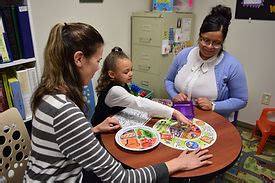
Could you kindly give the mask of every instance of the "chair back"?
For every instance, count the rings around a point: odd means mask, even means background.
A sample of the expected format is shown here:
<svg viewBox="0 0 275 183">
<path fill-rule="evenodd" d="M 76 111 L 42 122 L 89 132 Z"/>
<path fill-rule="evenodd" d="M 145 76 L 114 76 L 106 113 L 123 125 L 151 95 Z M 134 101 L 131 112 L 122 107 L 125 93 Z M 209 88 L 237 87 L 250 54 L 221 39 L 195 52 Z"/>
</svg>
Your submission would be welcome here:
<svg viewBox="0 0 275 183">
<path fill-rule="evenodd" d="M 234 113 L 233 120 L 231 123 L 235 126 L 237 126 L 238 119 L 238 115 L 239 111 L 235 111 Z"/>
<path fill-rule="evenodd" d="M 95 105 L 94 92 L 93 87 L 91 79 L 86 87 L 85 85 L 84 88 L 84 94 L 85 100 L 87 104 L 88 108 L 86 112 L 88 114 L 86 114 L 89 121 L 91 121 L 92 116 L 93 116 L 95 109 Z"/>
<path fill-rule="evenodd" d="M 264 108 L 262 112 L 259 120 L 261 123 L 265 123 L 266 126 L 267 124 L 270 128 L 270 132 L 274 134 L 275 134 L 275 121 L 273 121 L 270 119 L 271 115 L 275 116 L 275 108 Z"/>
<path fill-rule="evenodd" d="M 24 123 L 20 114 L 16 108 L 11 108 L 1 113 L 0 114 L 0 176 L 4 176 L 7 182 L 22 182 L 27 163 L 30 150 L 30 138 Z"/>
</svg>

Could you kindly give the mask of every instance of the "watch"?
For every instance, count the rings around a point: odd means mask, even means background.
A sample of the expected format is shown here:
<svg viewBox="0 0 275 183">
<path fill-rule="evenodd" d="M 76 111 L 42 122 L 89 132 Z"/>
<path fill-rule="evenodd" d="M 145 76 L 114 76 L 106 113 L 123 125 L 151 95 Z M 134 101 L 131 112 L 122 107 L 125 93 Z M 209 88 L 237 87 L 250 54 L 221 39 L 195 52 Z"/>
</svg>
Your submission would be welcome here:
<svg viewBox="0 0 275 183">
<path fill-rule="evenodd" d="M 212 110 L 213 112 L 215 108 L 215 103 L 212 101 L 211 100 Z"/>
</svg>

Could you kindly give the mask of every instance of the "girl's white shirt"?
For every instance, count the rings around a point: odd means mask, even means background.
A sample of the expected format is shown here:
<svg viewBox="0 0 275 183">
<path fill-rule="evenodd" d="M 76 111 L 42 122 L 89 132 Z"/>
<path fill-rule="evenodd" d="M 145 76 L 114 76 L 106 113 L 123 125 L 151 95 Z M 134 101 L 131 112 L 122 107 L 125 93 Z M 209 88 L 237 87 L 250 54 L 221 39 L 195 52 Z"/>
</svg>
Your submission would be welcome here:
<svg viewBox="0 0 275 183">
<path fill-rule="evenodd" d="M 171 118 L 174 111 L 174 109 L 165 105 L 159 103 L 146 98 L 144 98 L 130 94 L 127 90 L 120 86 L 113 86 L 109 91 L 105 99 L 105 104 L 109 106 L 110 107 L 120 106 L 121 107 L 128 107 L 134 109 L 143 111 L 148 112 L 150 116 L 157 116 L 163 118 Z"/>
</svg>

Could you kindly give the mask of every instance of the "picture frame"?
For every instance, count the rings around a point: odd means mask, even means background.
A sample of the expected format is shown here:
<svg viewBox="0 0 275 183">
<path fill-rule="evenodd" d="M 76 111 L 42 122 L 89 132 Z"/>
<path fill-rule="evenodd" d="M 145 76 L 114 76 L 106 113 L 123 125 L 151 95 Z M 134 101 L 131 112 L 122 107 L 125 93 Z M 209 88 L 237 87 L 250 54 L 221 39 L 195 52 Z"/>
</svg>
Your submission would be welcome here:
<svg viewBox="0 0 275 183">
<path fill-rule="evenodd" d="M 80 3 L 103 3 L 103 0 L 79 0 Z"/>
</svg>

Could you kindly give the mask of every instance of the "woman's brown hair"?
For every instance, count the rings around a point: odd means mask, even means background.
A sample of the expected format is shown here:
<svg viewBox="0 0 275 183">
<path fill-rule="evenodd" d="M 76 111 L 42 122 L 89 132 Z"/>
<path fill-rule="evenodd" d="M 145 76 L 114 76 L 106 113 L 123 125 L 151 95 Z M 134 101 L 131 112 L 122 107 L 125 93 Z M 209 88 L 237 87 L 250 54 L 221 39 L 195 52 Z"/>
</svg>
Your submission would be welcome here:
<svg viewBox="0 0 275 183">
<path fill-rule="evenodd" d="M 82 110 L 84 110 L 84 106 L 85 104 L 83 96 L 83 83 L 79 81 L 81 81 L 79 73 L 76 66 L 74 62 L 74 53 L 77 51 L 81 51 L 85 57 L 89 59 L 94 53 L 95 55 L 97 49 L 104 44 L 103 38 L 102 37 L 97 30 L 90 25 L 82 23 L 59 23 L 54 26 L 51 30 L 49 36 L 44 52 L 44 68 L 40 83 L 38 87 L 34 93 L 32 97 L 32 101 L 31 106 L 33 114 L 34 113 L 41 101 L 43 96 L 53 93 L 60 93 L 64 94 L 69 98 Z"/>
</svg>

